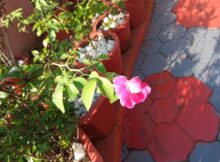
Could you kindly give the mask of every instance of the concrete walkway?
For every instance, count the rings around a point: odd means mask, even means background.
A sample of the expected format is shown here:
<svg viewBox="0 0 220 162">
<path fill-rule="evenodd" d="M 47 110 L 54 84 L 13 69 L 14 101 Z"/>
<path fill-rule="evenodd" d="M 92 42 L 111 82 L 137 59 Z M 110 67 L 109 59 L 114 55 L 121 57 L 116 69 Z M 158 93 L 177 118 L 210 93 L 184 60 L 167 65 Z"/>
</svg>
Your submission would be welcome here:
<svg viewBox="0 0 220 162">
<path fill-rule="evenodd" d="M 220 97 L 220 18 L 219 6 L 220 2 L 216 0 L 155 0 L 155 6 L 149 31 L 146 35 L 144 43 L 139 57 L 136 63 L 134 75 L 137 75 L 146 80 L 152 87 L 152 93 L 148 100 L 133 110 L 127 112 L 124 127 L 124 139 L 123 162 L 178 162 L 182 161 L 187 162 L 220 162 L 220 138 L 219 129 Z"/>
</svg>

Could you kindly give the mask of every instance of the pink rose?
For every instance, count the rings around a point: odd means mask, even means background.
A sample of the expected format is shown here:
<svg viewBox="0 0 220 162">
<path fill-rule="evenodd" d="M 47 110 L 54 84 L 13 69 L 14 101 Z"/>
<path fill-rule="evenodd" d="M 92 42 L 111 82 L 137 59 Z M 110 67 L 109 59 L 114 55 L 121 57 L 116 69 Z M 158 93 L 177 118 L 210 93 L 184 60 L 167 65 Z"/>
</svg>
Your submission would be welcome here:
<svg viewBox="0 0 220 162">
<path fill-rule="evenodd" d="M 130 80 L 126 80 L 128 79 L 124 76 L 118 76 L 113 79 L 113 85 L 117 95 L 119 97 L 121 105 L 128 108 L 133 108 L 135 105 L 145 101 L 147 97 L 150 93 L 151 92 L 151 88 L 145 83 L 140 80 L 139 77 L 134 77 Z"/>
</svg>

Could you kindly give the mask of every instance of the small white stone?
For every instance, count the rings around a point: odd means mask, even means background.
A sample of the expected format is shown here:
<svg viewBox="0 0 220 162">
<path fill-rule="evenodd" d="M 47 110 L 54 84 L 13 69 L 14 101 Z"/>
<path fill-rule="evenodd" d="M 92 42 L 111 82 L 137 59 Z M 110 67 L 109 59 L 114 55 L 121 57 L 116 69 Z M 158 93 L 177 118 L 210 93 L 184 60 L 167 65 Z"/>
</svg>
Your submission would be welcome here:
<svg viewBox="0 0 220 162">
<path fill-rule="evenodd" d="M 108 44 L 111 44 L 114 48 L 115 42 L 114 40 L 113 40 L 108 40 Z"/>
<path fill-rule="evenodd" d="M 109 19 L 113 19 L 113 15 L 111 14 L 108 15 Z"/>
<path fill-rule="evenodd" d="M 117 16 L 115 15 L 114 14 L 113 20 L 116 21 L 117 20 Z"/>
<path fill-rule="evenodd" d="M 14 72 L 18 70 L 18 67 L 14 66 L 13 66 L 9 72 L 10 73 Z"/>
<path fill-rule="evenodd" d="M 77 116 L 81 116 L 83 112 L 81 111 L 83 110 L 78 109 L 76 110 L 74 110 L 74 114 Z"/>
<path fill-rule="evenodd" d="M 103 20 L 104 23 L 108 23 L 109 22 L 109 18 L 107 17 L 106 16 Z"/>
<path fill-rule="evenodd" d="M 21 66 L 24 64 L 24 61 L 22 60 L 18 60 L 18 66 L 22 67 Z"/>
<path fill-rule="evenodd" d="M 108 31 L 109 29 L 109 27 L 105 26 L 103 28 L 104 31 Z"/>
<path fill-rule="evenodd" d="M 97 18 L 101 15 L 98 13 L 96 13 L 95 16 Z"/>
<path fill-rule="evenodd" d="M 89 53 L 89 57 L 90 55 L 93 59 L 97 58 L 98 54 L 96 50 L 92 49 L 94 50 L 91 50 Z"/>
<path fill-rule="evenodd" d="M 110 28 L 113 29 L 117 27 L 117 23 L 114 22 L 110 24 Z"/>
<path fill-rule="evenodd" d="M 92 46 L 91 45 L 87 45 L 85 49 L 86 49 L 87 53 L 88 52 L 92 50 Z"/>
<path fill-rule="evenodd" d="M 107 48 L 106 46 L 107 50 L 108 51 L 110 52 L 113 48 L 114 47 L 110 44 L 107 44 Z"/>
<path fill-rule="evenodd" d="M 74 160 L 79 161 L 80 161 L 85 158 L 86 154 L 86 153 L 82 145 L 83 144 L 79 144 L 74 150 Z"/>
</svg>

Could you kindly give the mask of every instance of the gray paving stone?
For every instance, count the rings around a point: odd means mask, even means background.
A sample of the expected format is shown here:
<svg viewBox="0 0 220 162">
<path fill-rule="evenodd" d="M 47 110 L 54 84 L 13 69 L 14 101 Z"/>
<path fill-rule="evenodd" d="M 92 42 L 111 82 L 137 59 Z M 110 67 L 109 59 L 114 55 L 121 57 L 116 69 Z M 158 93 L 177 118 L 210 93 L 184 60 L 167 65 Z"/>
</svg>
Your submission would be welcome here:
<svg viewBox="0 0 220 162">
<path fill-rule="evenodd" d="M 158 53 L 160 48 L 161 48 L 162 44 L 160 40 L 158 39 L 152 39 L 154 40 L 149 40 L 144 42 L 142 49 L 142 52 L 145 54 L 149 54 Z"/>
<path fill-rule="evenodd" d="M 123 161 L 127 158 L 128 154 L 129 154 L 128 149 L 126 144 L 125 143 L 122 147 L 122 161 Z"/>
<path fill-rule="evenodd" d="M 189 51 L 189 55 L 192 59 L 193 61 L 202 62 L 208 61 L 214 57 L 214 56 L 219 55 L 220 55 L 220 48 L 216 48 L 218 47 L 218 42 L 216 42 L 216 41 L 206 37 L 207 38 L 201 39 L 199 40 L 194 42 L 192 46 L 190 47 Z"/>
<path fill-rule="evenodd" d="M 133 150 L 135 151 L 131 151 L 129 155 L 125 161 L 123 162 L 154 162 L 154 161 L 151 156 L 149 152 L 145 150 L 141 151 Z"/>
<path fill-rule="evenodd" d="M 139 76 L 141 80 L 144 80 L 145 78 L 141 71 L 138 69 L 139 70 L 135 70 L 132 75 L 134 77 L 135 76 Z"/>
<path fill-rule="evenodd" d="M 145 41 L 146 40 L 157 38 L 158 35 L 162 26 L 162 25 L 157 22 L 156 22 L 152 24 L 151 24 L 148 32 L 145 37 Z"/>
<path fill-rule="evenodd" d="M 184 36 L 191 42 L 189 43 L 193 43 L 198 41 L 198 40 L 206 38 L 207 36 L 208 31 L 207 28 L 199 27 L 193 27 L 195 28 L 191 28 L 187 30 Z"/>
<path fill-rule="evenodd" d="M 220 84 L 220 56 L 216 56 L 206 61 L 201 61 L 196 62 L 194 67 L 193 70 L 194 75 L 207 84 L 211 87 L 218 87 Z"/>
<path fill-rule="evenodd" d="M 189 40 L 184 39 L 186 38 L 180 38 L 182 39 L 178 39 L 173 41 L 169 41 L 163 44 L 163 45 L 160 50 L 160 52 L 167 56 L 171 56 L 175 54 L 188 54 L 189 47 L 190 45 L 188 41 Z"/>
<path fill-rule="evenodd" d="M 156 5 L 157 4 L 163 2 L 165 0 L 155 0 Z"/>
<path fill-rule="evenodd" d="M 220 141 L 220 130 L 219 130 L 217 138 L 218 141 Z"/>
<path fill-rule="evenodd" d="M 190 157 L 190 161 L 193 162 L 220 162 L 220 143 L 218 142 L 214 142 L 212 143 L 200 143 L 196 145 L 195 149 L 192 153 Z"/>
<path fill-rule="evenodd" d="M 148 75 L 156 73 L 162 71 L 166 66 L 166 58 L 163 56 L 159 54 L 154 54 L 156 55 L 148 55 L 145 59 L 143 63 L 140 68 L 141 72 L 145 75 L 143 76 L 148 76 Z"/>
<path fill-rule="evenodd" d="M 158 15 L 158 14 L 154 12 L 152 15 L 151 22 L 151 24 L 154 23 L 158 21 L 160 17 L 160 15 Z"/>
<path fill-rule="evenodd" d="M 174 5 L 175 5 L 175 1 L 169 0 L 162 0 L 164 1 L 160 3 L 156 3 L 154 12 L 157 12 L 159 14 L 163 14 L 167 12 L 170 12 Z"/>
<path fill-rule="evenodd" d="M 142 54 L 144 53 L 140 53 L 138 59 L 136 61 L 134 68 L 136 70 L 141 66 L 145 58 L 146 57 Z"/>
<path fill-rule="evenodd" d="M 217 87 L 213 89 L 213 93 L 209 100 L 214 106 L 219 113 L 220 113 L 220 84 L 219 87 Z"/>
<path fill-rule="evenodd" d="M 175 14 L 169 12 L 167 13 L 162 14 L 159 18 L 158 21 L 161 25 L 165 25 L 170 24 L 175 22 L 176 16 Z"/>
<path fill-rule="evenodd" d="M 219 28 L 215 28 L 213 29 L 209 29 L 207 32 L 207 37 L 219 42 L 220 40 L 220 29 Z"/>
<path fill-rule="evenodd" d="M 178 77 L 183 76 L 189 76 L 193 74 L 192 72 L 193 66 L 194 66 L 192 61 L 188 58 L 181 59 L 182 56 L 181 55 L 178 59 L 171 63 L 171 64 L 169 68 L 169 69 L 174 75 Z"/>
<path fill-rule="evenodd" d="M 174 23 L 175 24 L 170 24 L 163 27 L 160 32 L 158 38 L 159 36 L 159 39 L 163 42 L 169 41 L 183 37 L 185 32 L 186 32 L 186 28 L 183 27 L 179 25 Z"/>
</svg>

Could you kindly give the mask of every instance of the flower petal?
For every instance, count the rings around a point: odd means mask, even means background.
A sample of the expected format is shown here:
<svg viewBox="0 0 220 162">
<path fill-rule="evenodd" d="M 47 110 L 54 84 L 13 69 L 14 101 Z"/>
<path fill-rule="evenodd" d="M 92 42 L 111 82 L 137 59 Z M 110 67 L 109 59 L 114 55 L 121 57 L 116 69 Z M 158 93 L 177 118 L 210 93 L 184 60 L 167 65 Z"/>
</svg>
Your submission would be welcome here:
<svg viewBox="0 0 220 162">
<path fill-rule="evenodd" d="M 142 81 L 138 78 L 140 77 L 136 77 L 132 78 L 131 80 L 129 80 L 127 84 L 128 84 L 129 89 L 131 93 L 137 93 L 141 92 L 142 88 Z"/>
<path fill-rule="evenodd" d="M 113 84 L 116 85 L 123 85 L 121 84 L 125 85 L 127 81 L 127 78 L 124 76 L 120 76 L 122 75 L 115 77 L 113 80 Z"/>
<path fill-rule="evenodd" d="M 122 95 L 120 97 L 120 102 L 122 106 L 130 109 L 134 107 L 135 106 L 135 102 L 132 100 L 130 95 L 128 91 L 126 90 L 125 89 L 122 93 Z"/>
</svg>

